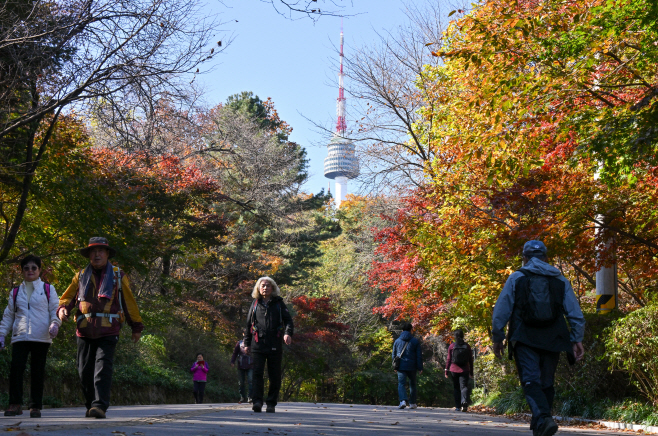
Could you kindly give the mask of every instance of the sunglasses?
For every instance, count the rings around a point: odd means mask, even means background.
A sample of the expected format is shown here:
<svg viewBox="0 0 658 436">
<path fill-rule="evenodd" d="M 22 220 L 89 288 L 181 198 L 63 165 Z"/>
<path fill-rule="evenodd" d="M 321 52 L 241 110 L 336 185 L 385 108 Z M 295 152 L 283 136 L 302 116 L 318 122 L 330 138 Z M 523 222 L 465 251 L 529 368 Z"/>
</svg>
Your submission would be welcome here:
<svg viewBox="0 0 658 436">
<path fill-rule="evenodd" d="M 29 266 L 25 266 L 23 267 L 23 271 L 27 272 L 30 271 L 37 271 L 39 268 L 35 265 L 31 265 Z"/>
</svg>

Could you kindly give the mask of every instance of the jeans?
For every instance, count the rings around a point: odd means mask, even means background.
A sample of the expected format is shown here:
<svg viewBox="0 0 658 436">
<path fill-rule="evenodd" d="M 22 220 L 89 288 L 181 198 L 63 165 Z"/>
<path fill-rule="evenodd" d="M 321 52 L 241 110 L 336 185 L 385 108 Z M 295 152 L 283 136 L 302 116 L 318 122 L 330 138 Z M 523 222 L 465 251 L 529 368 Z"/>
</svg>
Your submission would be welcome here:
<svg viewBox="0 0 658 436">
<path fill-rule="evenodd" d="M 253 369 L 238 369 L 239 377 L 239 387 L 240 397 L 241 401 L 245 401 L 253 397 L 253 386 L 252 382 L 253 376 Z"/>
<path fill-rule="evenodd" d="M 526 400 L 532 411 L 532 418 L 530 428 L 535 429 L 542 425 L 544 419 L 552 415 L 552 407 L 555 394 L 554 385 L 554 377 L 557 367 L 559 359 L 559 352 L 555 352 L 543 350 L 528 346 L 518 342 L 514 348 L 514 356 L 521 384 L 523 388 Z"/>
<path fill-rule="evenodd" d="M 203 402 L 204 395 L 206 384 L 206 382 L 200 381 L 193 381 L 194 389 L 193 387 L 193 392 L 196 404 L 202 404 Z"/>
<path fill-rule="evenodd" d="M 468 385 L 469 381 L 469 376 L 468 372 L 456 373 L 458 372 L 451 372 L 452 376 L 453 384 L 453 388 L 455 407 L 459 408 L 467 406 L 470 402 L 469 395 L 469 389 Z"/>
<path fill-rule="evenodd" d="M 254 365 L 253 370 L 253 395 L 252 399 L 254 404 L 263 403 L 264 389 L 264 375 L 265 365 L 267 364 L 269 383 L 268 397 L 264 400 L 268 406 L 276 406 L 281 385 L 281 378 L 282 350 L 273 353 L 268 353 L 252 352 L 253 361 Z"/>
<path fill-rule="evenodd" d="M 106 412 L 109 407 L 110 401 L 110 390 L 112 381 L 113 369 L 113 362 L 116 346 L 118 342 L 118 336 L 107 336 L 94 339 L 79 337 L 77 339 L 77 358 L 78 370 L 85 402 L 85 406 L 89 409 L 95 406 Z"/>
<path fill-rule="evenodd" d="M 43 396 L 45 368 L 49 343 L 30 341 L 20 341 L 12 344 L 12 357 L 10 371 L 9 404 L 23 404 L 23 379 L 29 353 L 31 358 L 30 362 L 31 366 L 30 400 L 29 408 L 41 409 Z"/>
<path fill-rule="evenodd" d="M 398 393 L 400 402 L 407 401 L 406 388 L 406 383 L 407 377 L 409 380 L 409 389 L 410 393 L 409 398 L 409 404 L 416 404 L 417 394 L 416 383 L 417 371 L 409 371 L 397 370 L 398 380 Z"/>
</svg>

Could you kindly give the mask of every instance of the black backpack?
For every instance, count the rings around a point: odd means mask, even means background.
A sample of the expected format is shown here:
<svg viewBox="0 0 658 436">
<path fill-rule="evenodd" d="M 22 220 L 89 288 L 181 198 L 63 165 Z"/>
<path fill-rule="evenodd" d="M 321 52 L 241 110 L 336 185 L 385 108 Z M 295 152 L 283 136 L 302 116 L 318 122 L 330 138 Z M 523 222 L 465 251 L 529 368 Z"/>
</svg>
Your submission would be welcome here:
<svg viewBox="0 0 658 436">
<path fill-rule="evenodd" d="M 468 347 L 466 343 L 459 344 L 455 343 L 453 349 L 452 348 L 451 362 L 461 367 L 465 367 L 469 362 L 469 352 Z"/>
<path fill-rule="evenodd" d="M 523 269 L 517 270 L 525 275 L 517 280 L 515 288 L 515 299 L 521 318 L 526 326 L 538 328 L 544 328 L 552 326 L 556 321 L 564 313 L 563 303 L 565 288 L 564 282 L 557 277 L 540 275 L 531 273 Z"/>
</svg>

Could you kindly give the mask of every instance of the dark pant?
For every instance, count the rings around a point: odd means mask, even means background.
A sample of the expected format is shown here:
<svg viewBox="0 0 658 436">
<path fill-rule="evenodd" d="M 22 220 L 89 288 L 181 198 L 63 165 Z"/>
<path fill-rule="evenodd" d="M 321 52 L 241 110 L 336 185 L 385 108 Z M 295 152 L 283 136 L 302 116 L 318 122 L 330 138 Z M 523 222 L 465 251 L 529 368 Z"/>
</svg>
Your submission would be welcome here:
<svg viewBox="0 0 658 436">
<path fill-rule="evenodd" d="M 194 381 L 193 383 L 194 385 L 193 392 L 196 404 L 202 404 L 203 402 L 204 394 L 205 390 L 206 382 L 200 381 Z"/>
<path fill-rule="evenodd" d="M 554 377 L 559 359 L 559 352 L 555 352 L 538 349 L 527 346 L 521 343 L 517 343 L 514 349 L 514 355 L 517 369 L 527 402 L 531 409 L 532 413 L 532 418 L 530 428 L 535 429 L 542 425 L 545 418 L 552 416 L 552 407 L 555 394 L 554 385 Z"/>
<path fill-rule="evenodd" d="M 455 407 L 459 408 L 467 406 L 470 403 L 469 398 L 469 376 L 468 372 L 456 373 L 458 372 L 451 372 L 452 376 L 453 384 L 453 388 Z"/>
<path fill-rule="evenodd" d="M 281 375 L 282 351 L 278 351 L 274 353 L 267 353 L 253 352 L 254 367 L 253 370 L 253 403 L 263 403 L 264 387 L 264 374 L 265 364 L 267 363 L 268 376 L 269 380 L 269 386 L 268 395 L 265 401 L 267 405 L 274 406 L 277 404 L 278 397 L 281 385 Z"/>
<path fill-rule="evenodd" d="M 239 385 L 240 399 L 243 401 L 253 397 L 253 386 L 252 382 L 253 376 L 253 369 L 238 369 L 239 375 Z"/>
<path fill-rule="evenodd" d="M 118 336 L 108 336 L 94 339 L 77 337 L 77 362 L 79 375 L 82 389 L 87 409 L 94 407 L 107 411 L 110 403 L 110 393 L 113 371 L 113 361 L 116 347 L 118 340 Z"/>
<path fill-rule="evenodd" d="M 23 378 L 29 353 L 31 358 L 30 362 L 31 368 L 30 399 L 29 408 L 41 409 L 43 396 L 45 368 L 47 354 L 50 344 L 48 343 L 29 341 L 21 341 L 12 344 L 12 358 L 10 370 L 10 376 L 9 403 L 23 405 Z"/>
<path fill-rule="evenodd" d="M 406 389 L 406 383 L 407 377 L 409 380 L 409 392 L 410 390 L 409 400 L 410 404 L 415 404 L 417 397 L 416 381 L 417 371 L 411 371 L 397 370 L 398 382 L 398 393 L 400 402 L 407 400 Z"/>
</svg>

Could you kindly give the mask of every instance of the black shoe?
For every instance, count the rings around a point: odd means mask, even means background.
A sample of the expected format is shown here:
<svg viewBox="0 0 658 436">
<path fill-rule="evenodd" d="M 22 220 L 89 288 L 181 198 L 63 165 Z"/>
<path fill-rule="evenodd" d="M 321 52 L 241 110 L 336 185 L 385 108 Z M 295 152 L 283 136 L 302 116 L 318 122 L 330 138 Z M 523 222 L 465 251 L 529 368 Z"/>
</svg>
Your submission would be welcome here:
<svg viewBox="0 0 658 436">
<path fill-rule="evenodd" d="M 30 417 L 33 418 L 41 418 L 41 411 L 40 409 L 32 408 L 30 410 Z"/>
<path fill-rule="evenodd" d="M 254 403 L 252 407 L 252 410 L 257 413 L 260 413 L 262 410 L 262 403 Z"/>
<path fill-rule="evenodd" d="M 551 436 L 555 434 L 558 430 L 558 426 L 555 422 L 552 417 L 547 417 L 539 427 L 536 431 L 536 436 Z"/>
<path fill-rule="evenodd" d="M 89 409 L 89 416 L 98 419 L 105 419 L 106 417 L 106 412 L 101 409 L 97 407 L 93 407 Z"/>
<path fill-rule="evenodd" d="M 271 405 L 267 405 L 266 409 L 266 413 L 275 413 L 275 406 Z"/>
</svg>

